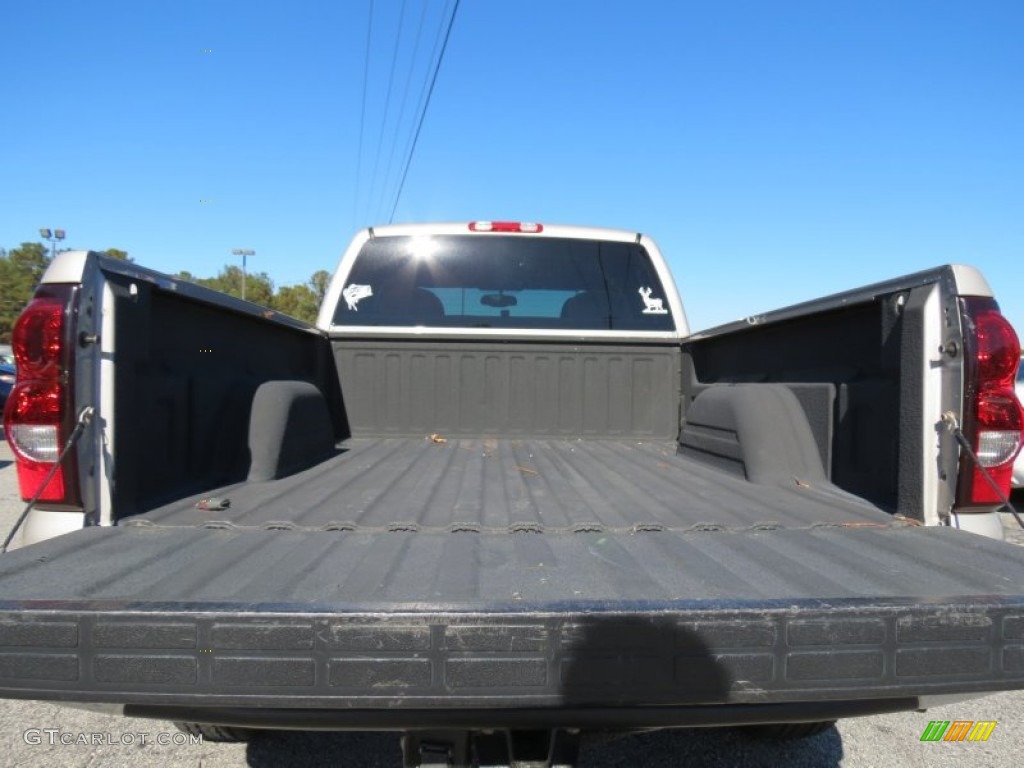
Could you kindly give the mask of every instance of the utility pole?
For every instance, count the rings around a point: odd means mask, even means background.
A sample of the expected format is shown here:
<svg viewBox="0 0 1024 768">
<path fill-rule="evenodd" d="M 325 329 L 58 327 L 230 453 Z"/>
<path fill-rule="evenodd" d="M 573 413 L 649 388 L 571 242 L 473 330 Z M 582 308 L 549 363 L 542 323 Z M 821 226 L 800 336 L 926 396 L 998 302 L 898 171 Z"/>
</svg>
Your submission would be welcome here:
<svg viewBox="0 0 1024 768">
<path fill-rule="evenodd" d="M 255 255 L 255 251 L 248 249 L 233 249 L 231 254 L 242 257 L 242 293 L 241 297 L 244 301 L 246 298 L 246 277 L 247 271 L 246 267 L 247 263 L 247 257 Z"/>
<path fill-rule="evenodd" d="M 51 258 L 53 258 L 57 255 L 56 244 L 57 241 L 64 240 L 66 235 L 65 230 L 61 229 L 57 229 L 51 230 L 47 228 L 40 228 L 39 231 L 42 238 L 51 242 Z"/>
</svg>

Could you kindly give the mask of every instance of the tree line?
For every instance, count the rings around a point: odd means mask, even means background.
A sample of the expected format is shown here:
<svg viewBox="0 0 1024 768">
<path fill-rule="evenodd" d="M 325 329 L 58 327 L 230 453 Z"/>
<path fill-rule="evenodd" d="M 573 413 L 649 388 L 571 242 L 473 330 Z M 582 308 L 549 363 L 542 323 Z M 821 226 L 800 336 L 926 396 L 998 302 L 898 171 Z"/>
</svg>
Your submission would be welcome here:
<svg viewBox="0 0 1024 768">
<path fill-rule="evenodd" d="M 317 270 L 306 283 L 276 287 L 270 277 L 264 272 L 247 272 L 245 278 L 245 298 L 249 301 L 310 323 L 315 322 L 331 276 L 326 270 Z M 173 276 L 240 298 L 242 294 L 242 269 L 235 265 L 225 265 L 215 277 L 205 278 L 197 277 L 186 271 L 176 272 Z"/>
<path fill-rule="evenodd" d="M 0 250 L 0 343 L 9 344 L 14 324 L 19 314 L 31 298 L 52 257 L 49 249 L 41 243 L 26 242 L 4 253 Z M 276 287 L 266 272 L 246 273 L 246 299 L 307 322 L 315 322 L 320 304 L 326 292 L 330 277 L 326 270 L 318 270 L 306 283 Z M 178 272 L 173 276 L 238 297 L 242 294 L 242 269 L 234 265 L 225 265 L 215 277 L 197 277 L 186 271 Z M 116 248 L 108 248 L 105 252 L 108 256 L 132 262 L 127 252 Z"/>
</svg>

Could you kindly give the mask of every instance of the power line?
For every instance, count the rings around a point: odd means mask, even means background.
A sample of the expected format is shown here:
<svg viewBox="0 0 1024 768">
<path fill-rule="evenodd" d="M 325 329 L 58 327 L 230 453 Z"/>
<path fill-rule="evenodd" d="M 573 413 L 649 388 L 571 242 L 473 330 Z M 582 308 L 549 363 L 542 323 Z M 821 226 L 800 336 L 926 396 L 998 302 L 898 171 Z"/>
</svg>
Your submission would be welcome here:
<svg viewBox="0 0 1024 768">
<path fill-rule="evenodd" d="M 446 0 L 441 12 L 433 45 L 427 59 L 422 82 L 416 104 L 414 115 L 419 115 L 423 113 L 431 80 L 431 74 L 438 61 L 446 27 L 445 19 L 451 15 L 453 0 Z M 408 157 L 412 149 L 415 130 L 413 125 L 408 133 L 401 152 L 402 159 Z M 421 118 L 413 117 L 414 124 Z M 400 160 L 400 168 L 403 166 Z"/>
<path fill-rule="evenodd" d="M 409 90 L 412 80 L 428 7 L 429 0 L 422 0 L 421 11 L 412 53 L 403 91 L 399 113 L 395 123 L 391 141 L 391 145 L 381 187 L 380 195 L 376 209 L 376 214 L 378 218 L 382 215 L 387 195 L 388 182 L 391 178 L 395 155 L 398 145 L 398 136 L 405 113 L 408 100 Z"/>
<path fill-rule="evenodd" d="M 372 32 L 374 4 L 373 0 L 370 0 L 365 54 L 362 98 L 357 159 L 357 168 L 355 190 L 353 202 L 353 226 L 358 226 L 358 207 L 361 189 L 361 174 L 367 94 L 368 86 L 368 78 Z"/>
<path fill-rule="evenodd" d="M 456 0 L 449 20 L 442 47 L 436 63 L 423 109 L 420 114 L 410 150 L 406 160 L 394 203 L 391 210 L 388 221 L 392 222 L 399 202 L 424 121 L 444 57 L 459 6 L 460 0 Z"/>
<path fill-rule="evenodd" d="M 377 185 L 380 156 L 386 130 L 395 71 L 403 32 L 406 6 L 406 0 L 402 0 L 394 46 L 385 100 L 384 110 L 379 133 L 368 197 L 367 216 L 369 216 Z"/>
</svg>

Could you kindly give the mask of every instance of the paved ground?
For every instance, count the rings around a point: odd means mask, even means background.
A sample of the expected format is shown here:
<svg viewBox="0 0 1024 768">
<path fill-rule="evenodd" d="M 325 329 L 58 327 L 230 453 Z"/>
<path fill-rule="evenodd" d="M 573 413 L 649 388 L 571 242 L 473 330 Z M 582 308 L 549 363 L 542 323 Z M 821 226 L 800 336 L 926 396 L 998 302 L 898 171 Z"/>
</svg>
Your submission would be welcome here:
<svg viewBox="0 0 1024 768">
<path fill-rule="evenodd" d="M 642 766 L 786 766 L 792 768 L 827 766 L 866 768 L 877 766 L 982 766 L 1001 768 L 1024 766 L 1024 692 L 1013 692 L 937 708 L 927 712 L 846 720 L 818 737 L 787 745 L 755 743 L 730 730 L 661 732 L 585 746 L 582 763 L 589 768 L 636 768 Z M 163 722 L 118 718 L 43 703 L 0 700 L 0 766 L 105 766 L 219 768 L 241 766 L 295 768 L 328 764 L 345 768 L 396 768 L 402 764 L 396 736 L 389 734 L 344 734 L 284 733 L 260 736 L 247 744 L 162 744 L 179 736 L 173 728 Z M 920 735 L 931 720 L 993 720 L 999 722 L 987 743 L 920 743 Z M 20 512 L 8 445 L 0 444 L 0 535 L 4 535 Z M 1013 530 L 1012 541 L 1024 545 L 1024 531 Z"/>
</svg>

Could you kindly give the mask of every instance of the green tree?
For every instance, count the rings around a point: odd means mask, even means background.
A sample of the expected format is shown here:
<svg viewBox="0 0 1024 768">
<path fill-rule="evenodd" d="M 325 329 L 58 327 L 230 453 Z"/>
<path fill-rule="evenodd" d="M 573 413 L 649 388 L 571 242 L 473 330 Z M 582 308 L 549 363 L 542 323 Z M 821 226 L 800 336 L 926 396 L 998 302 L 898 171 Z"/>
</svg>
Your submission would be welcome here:
<svg viewBox="0 0 1024 768">
<path fill-rule="evenodd" d="M 310 277 L 309 284 L 315 295 L 316 301 L 318 306 L 322 303 L 326 294 L 331 278 L 331 274 L 324 270 L 318 270 Z"/>
<path fill-rule="evenodd" d="M 319 302 L 313 289 L 306 285 L 301 284 L 292 286 L 283 286 L 279 288 L 271 306 L 278 311 L 309 323 L 315 323 L 319 307 Z"/>
<path fill-rule="evenodd" d="M 6 258 L 19 274 L 30 280 L 33 289 L 41 279 L 51 260 L 48 254 L 48 250 L 42 243 L 31 243 L 25 242 L 19 247 L 9 251 Z"/>
<path fill-rule="evenodd" d="M 242 294 L 242 271 L 240 267 L 233 265 L 226 265 L 215 278 L 198 278 L 193 281 L 199 284 L 239 298 Z M 265 272 L 246 274 L 246 299 L 251 302 L 265 306 L 272 307 L 274 292 L 274 286 L 272 281 Z"/>
<path fill-rule="evenodd" d="M 0 343 L 10 343 L 12 330 L 16 319 L 30 299 L 44 272 L 50 261 L 47 248 L 39 243 L 22 243 L 20 247 L 11 250 L 4 256 L 0 257 Z"/>
</svg>

